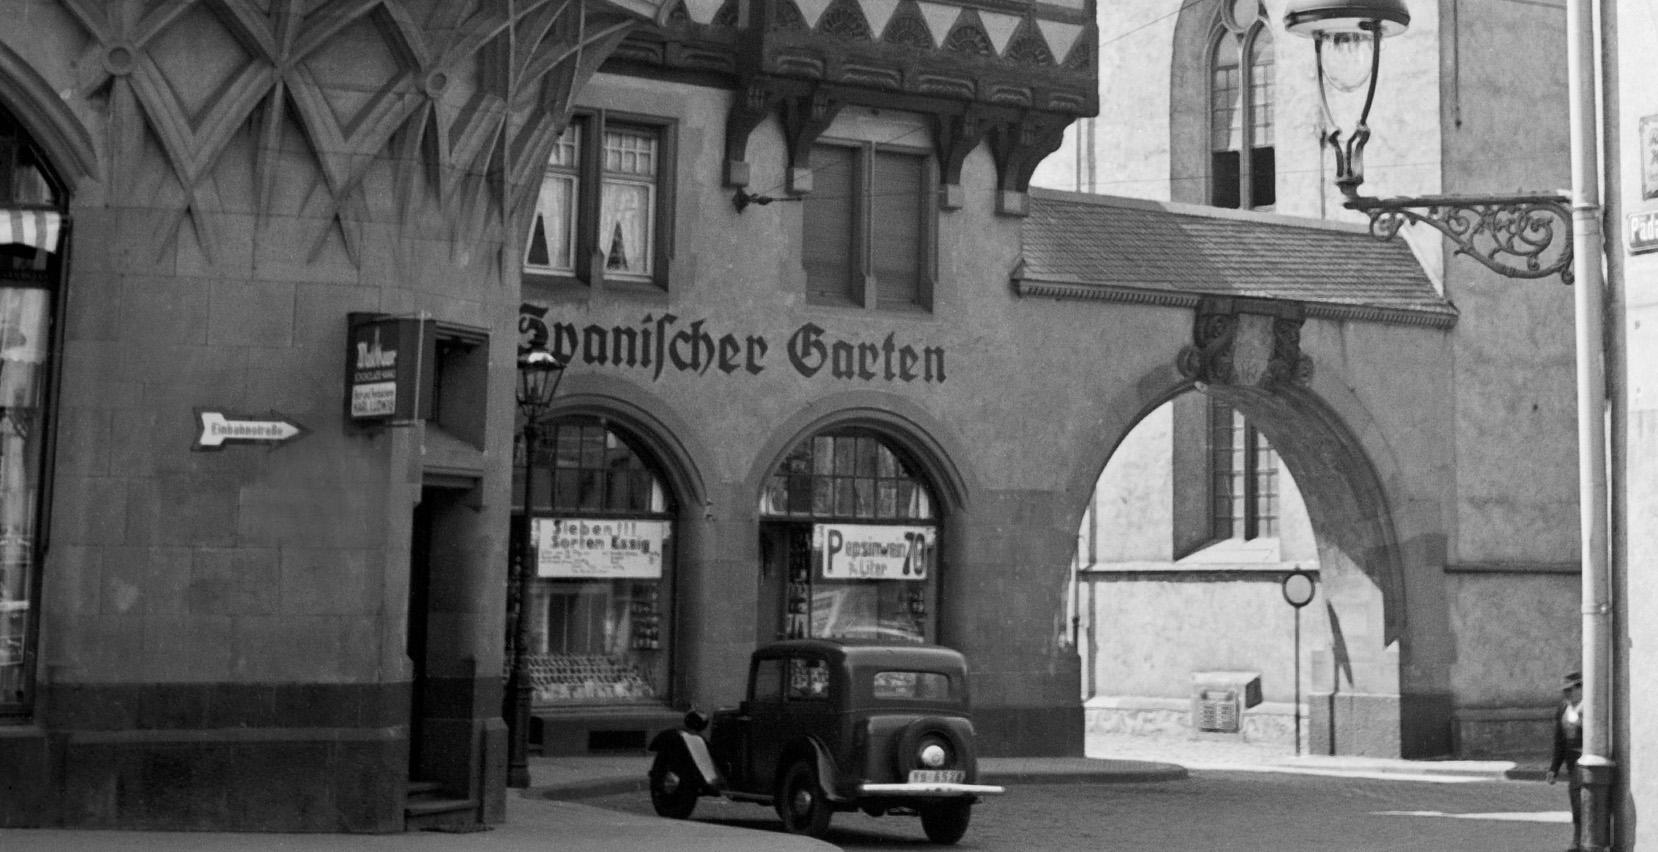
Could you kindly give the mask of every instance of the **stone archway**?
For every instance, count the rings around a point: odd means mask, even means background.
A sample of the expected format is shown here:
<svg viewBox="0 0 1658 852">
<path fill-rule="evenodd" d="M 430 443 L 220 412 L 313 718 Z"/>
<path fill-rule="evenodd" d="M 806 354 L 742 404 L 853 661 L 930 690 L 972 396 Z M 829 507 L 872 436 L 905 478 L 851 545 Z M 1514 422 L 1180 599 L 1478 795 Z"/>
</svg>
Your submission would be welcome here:
<svg viewBox="0 0 1658 852">
<path fill-rule="evenodd" d="M 1100 473 L 1133 428 L 1161 406 L 1185 392 L 1199 390 L 1243 413 L 1269 440 L 1300 489 L 1316 542 L 1324 609 L 1309 614 L 1329 621 L 1332 639 L 1328 651 L 1313 656 L 1308 701 L 1310 744 L 1315 753 L 1409 756 L 1441 755 L 1450 752 L 1449 617 L 1444 595 L 1435 593 L 1436 567 L 1444 562 L 1444 523 L 1421 492 L 1428 486 L 1402 472 L 1393 439 L 1354 395 L 1347 378 L 1327 369 L 1323 375 L 1301 365 L 1297 334 L 1272 333 L 1274 323 L 1288 323 L 1298 332 L 1301 318 L 1267 306 L 1230 305 L 1217 312 L 1199 311 L 1198 328 L 1218 314 L 1235 319 L 1252 308 L 1262 310 L 1267 337 L 1254 368 L 1244 366 L 1250 344 L 1231 339 L 1190 359 L 1143 374 L 1101 405 L 1099 464 L 1081 466 L 1066 490 L 1085 506 Z"/>
<path fill-rule="evenodd" d="M 96 177 L 98 159 L 88 130 L 75 116 L 63 98 L 57 96 L 50 84 L 25 60 L 7 46 L 0 44 L 0 105 L 9 111 L 42 149 L 71 195 L 83 180 Z"/>
</svg>

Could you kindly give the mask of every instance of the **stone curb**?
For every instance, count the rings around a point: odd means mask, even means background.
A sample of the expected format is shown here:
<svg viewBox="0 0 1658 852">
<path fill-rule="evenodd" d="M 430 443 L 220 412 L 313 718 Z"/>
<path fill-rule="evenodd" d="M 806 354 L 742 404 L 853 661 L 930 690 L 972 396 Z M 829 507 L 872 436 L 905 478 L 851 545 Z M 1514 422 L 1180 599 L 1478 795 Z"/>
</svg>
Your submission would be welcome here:
<svg viewBox="0 0 1658 852">
<path fill-rule="evenodd" d="M 523 796 L 558 801 L 569 801 L 632 793 L 649 793 L 648 779 L 642 776 L 638 778 L 609 778 L 570 782 L 524 790 Z"/>
<path fill-rule="evenodd" d="M 1187 768 L 1175 764 L 1135 761 L 1134 769 L 1099 769 L 1021 770 L 1015 769 L 982 771 L 980 777 L 984 783 L 1004 785 L 1019 784 L 1087 784 L 1152 783 L 1182 780 L 1190 777 Z"/>
</svg>

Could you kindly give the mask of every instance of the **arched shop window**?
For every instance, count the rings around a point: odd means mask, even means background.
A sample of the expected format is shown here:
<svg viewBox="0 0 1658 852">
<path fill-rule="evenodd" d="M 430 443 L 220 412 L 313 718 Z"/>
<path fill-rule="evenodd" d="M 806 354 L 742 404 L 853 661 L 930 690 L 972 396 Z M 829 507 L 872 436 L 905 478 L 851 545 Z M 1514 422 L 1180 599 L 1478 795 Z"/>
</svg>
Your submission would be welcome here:
<svg viewBox="0 0 1658 852">
<path fill-rule="evenodd" d="M 537 559 L 529 612 L 532 628 L 528 653 L 536 704 L 585 705 L 666 701 L 667 693 L 674 565 L 674 500 L 656 464 L 620 429 L 596 418 L 562 418 L 542 426 L 534 458 L 531 519 Z M 515 460 L 515 499 L 522 501 L 523 455 L 521 438 Z"/>
<path fill-rule="evenodd" d="M 0 108 L 0 716 L 27 716 L 32 704 L 37 642 L 40 568 L 37 530 L 47 425 L 45 403 L 55 297 L 60 285 L 65 194 L 39 151 L 12 115 Z"/>
<path fill-rule="evenodd" d="M 759 638 L 825 637 L 919 643 L 936 641 L 939 527 L 932 490 L 902 452 L 875 434 L 860 430 L 835 430 L 807 438 L 789 452 L 768 479 L 760 497 L 761 555 Z"/>
</svg>

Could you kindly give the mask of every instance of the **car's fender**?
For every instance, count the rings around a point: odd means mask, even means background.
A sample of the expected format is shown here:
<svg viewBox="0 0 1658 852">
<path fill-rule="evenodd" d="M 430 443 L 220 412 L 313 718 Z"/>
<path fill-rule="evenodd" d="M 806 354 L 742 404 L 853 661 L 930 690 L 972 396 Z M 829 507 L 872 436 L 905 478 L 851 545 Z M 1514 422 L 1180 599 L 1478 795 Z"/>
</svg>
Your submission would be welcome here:
<svg viewBox="0 0 1658 852">
<path fill-rule="evenodd" d="M 706 741 L 701 735 L 683 730 L 673 729 L 663 731 L 656 736 L 649 745 L 649 750 L 672 757 L 680 758 L 696 769 L 702 783 L 711 790 L 724 791 L 726 782 L 719 772 L 712 758 Z"/>
<path fill-rule="evenodd" d="M 810 738 L 805 742 L 812 752 L 821 787 L 830 801 L 841 802 L 851 801 L 852 798 L 841 793 L 836 765 L 827 748 L 815 738 Z"/>
</svg>

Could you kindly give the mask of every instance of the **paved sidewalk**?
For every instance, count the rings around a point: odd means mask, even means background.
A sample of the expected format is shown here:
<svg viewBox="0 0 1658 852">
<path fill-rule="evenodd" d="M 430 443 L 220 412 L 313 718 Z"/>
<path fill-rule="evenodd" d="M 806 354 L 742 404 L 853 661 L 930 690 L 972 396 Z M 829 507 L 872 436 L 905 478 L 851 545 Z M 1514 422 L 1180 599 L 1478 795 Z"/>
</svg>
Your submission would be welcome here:
<svg viewBox="0 0 1658 852">
<path fill-rule="evenodd" d="M 1252 771 L 1397 778 L 1415 780 L 1444 781 L 1543 780 L 1547 767 L 1547 758 L 1537 756 L 1497 760 L 1409 760 L 1346 756 L 1296 755 L 1288 744 L 1253 743 L 1230 739 L 1185 739 L 1168 736 L 1144 736 L 1091 732 L 1086 736 L 1086 752 L 1092 757 L 1163 762 L 1194 770 Z"/>
</svg>

